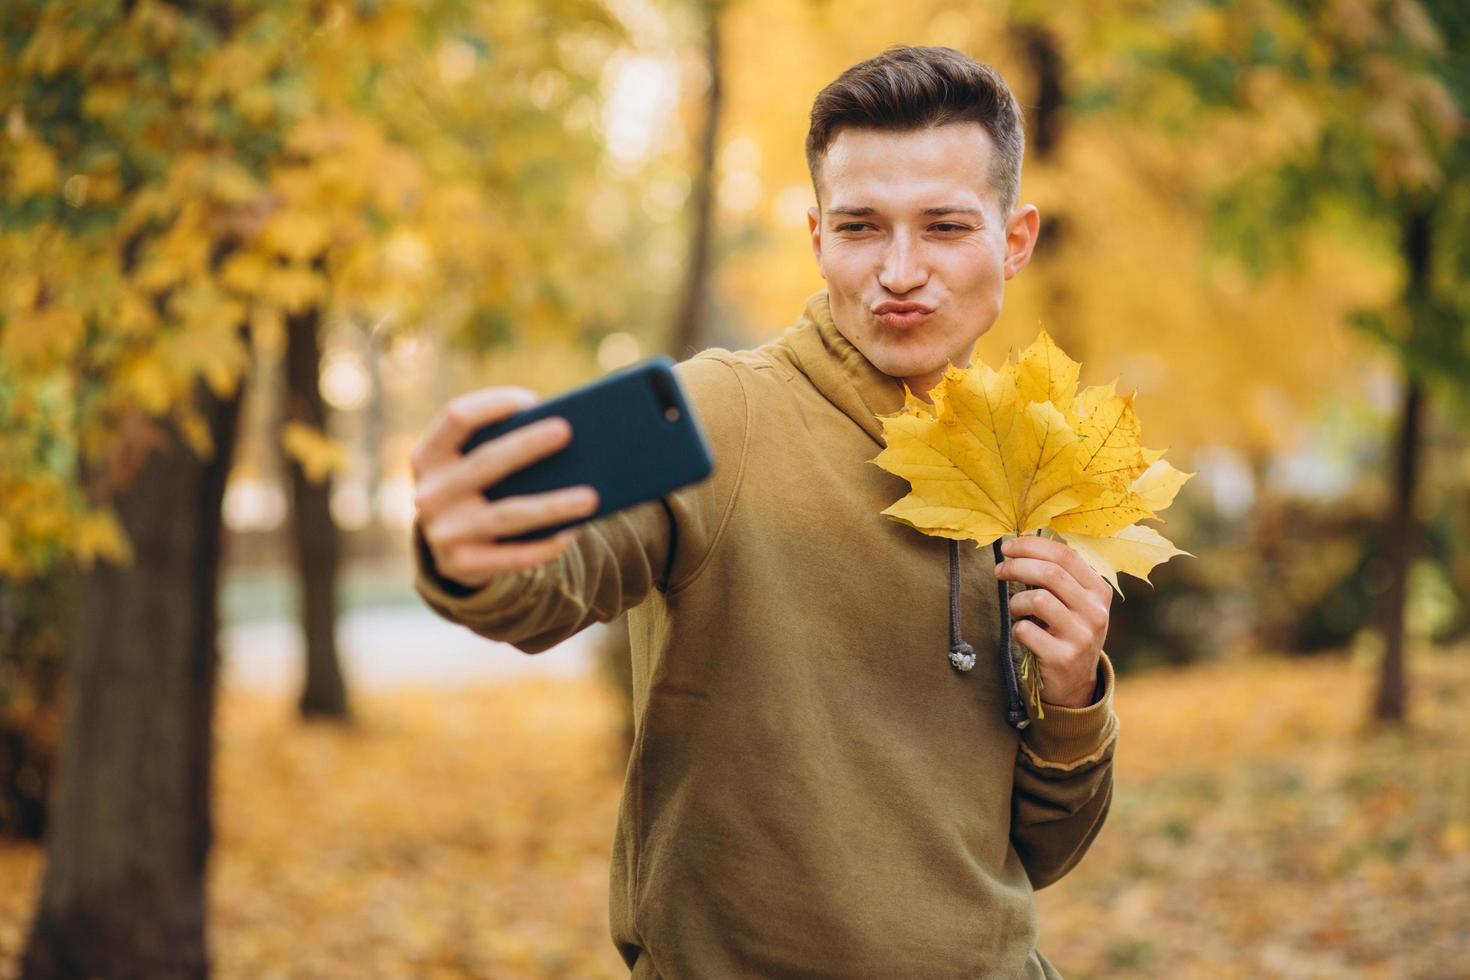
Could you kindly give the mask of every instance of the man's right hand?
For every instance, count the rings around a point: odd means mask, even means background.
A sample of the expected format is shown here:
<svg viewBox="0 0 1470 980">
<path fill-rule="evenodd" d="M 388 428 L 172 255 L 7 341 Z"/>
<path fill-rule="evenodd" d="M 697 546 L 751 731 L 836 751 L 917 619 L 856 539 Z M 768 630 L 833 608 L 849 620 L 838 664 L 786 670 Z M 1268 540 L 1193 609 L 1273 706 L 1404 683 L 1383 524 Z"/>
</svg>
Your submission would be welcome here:
<svg viewBox="0 0 1470 980">
<path fill-rule="evenodd" d="M 449 402 L 432 422 L 410 457 L 415 486 L 416 518 L 440 576 L 467 588 L 479 588 L 495 577 L 544 563 L 560 555 L 580 531 L 580 525 L 535 542 L 502 542 L 498 539 L 595 513 L 599 502 L 594 488 L 584 485 L 535 494 L 505 497 L 492 502 L 483 497 L 483 490 L 568 445 L 572 426 L 562 417 L 546 418 L 491 439 L 463 456 L 458 449 L 476 429 L 536 405 L 540 398 L 527 388 L 491 387 L 467 393 Z"/>
</svg>

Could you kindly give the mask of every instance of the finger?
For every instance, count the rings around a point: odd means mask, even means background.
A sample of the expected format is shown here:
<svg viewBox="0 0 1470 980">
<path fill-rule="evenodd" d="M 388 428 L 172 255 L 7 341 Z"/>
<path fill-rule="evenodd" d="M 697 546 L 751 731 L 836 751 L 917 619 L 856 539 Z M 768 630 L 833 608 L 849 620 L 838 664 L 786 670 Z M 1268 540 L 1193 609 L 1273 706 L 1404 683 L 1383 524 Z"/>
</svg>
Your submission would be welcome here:
<svg viewBox="0 0 1470 980">
<path fill-rule="evenodd" d="M 438 568 L 447 578 L 469 585 L 484 585 L 496 577 L 534 567 L 557 558 L 574 542 L 582 528 L 571 528 L 550 537 L 526 543 L 462 544 L 452 549 Z"/>
<path fill-rule="evenodd" d="M 1002 551 L 1008 557 L 1013 555 L 1050 560 L 1060 565 L 1086 589 L 1099 595 L 1110 594 L 1111 587 L 1080 555 L 1076 550 L 1060 541 L 1032 534 L 1015 536 L 1003 542 Z"/>
<path fill-rule="evenodd" d="M 416 479 L 445 462 L 460 457 L 459 448 L 472 432 L 481 426 L 495 422 L 531 407 L 539 400 L 536 393 L 527 388 L 502 386 L 476 390 L 450 400 L 432 421 L 411 455 L 411 465 Z"/>
<path fill-rule="evenodd" d="M 1050 634 L 1069 639 L 1083 647 L 1090 646 L 1094 641 L 1091 625 L 1080 615 L 1069 608 L 1049 590 L 1044 588 L 1032 588 L 1011 596 L 1009 604 L 1013 620 L 1018 621 L 1026 616 L 1032 616 L 1040 620 Z"/>
<path fill-rule="evenodd" d="M 584 485 L 537 494 L 506 497 L 492 503 L 476 500 L 445 515 L 438 523 L 443 526 L 441 540 L 447 545 L 462 543 L 490 543 L 528 531 L 591 515 L 597 511 L 599 498 L 594 488 Z"/>
<path fill-rule="evenodd" d="M 507 476 L 566 447 L 572 436 L 570 424 L 562 417 L 550 417 L 525 426 L 478 446 L 468 454 L 440 466 L 424 478 L 417 495 L 419 509 L 432 511 L 451 506 L 460 498 L 480 498 L 484 489 L 500 482 Z"/>
<path fill-rule="evenodd" d="M 996 578 L 1019 581 L 1049 590 L 1070 608 L 1077 610 L 1094 601 L 1093 597 L 1064 566 L 1050 560 L 1022 557 L 1011 557 L 996 566 Z"/>
<path fill-rule="evenodd" d="M 1031 650 L 1044 664 L 1059 665 L 1065 663 L 1072 655 L 1072 647 L 1064 640 L 1053 635 L 1037 623 L 1030 621 L 1021 621 L 1012 625 L 1012 632 L 1015 640 Z"/>
</svg>

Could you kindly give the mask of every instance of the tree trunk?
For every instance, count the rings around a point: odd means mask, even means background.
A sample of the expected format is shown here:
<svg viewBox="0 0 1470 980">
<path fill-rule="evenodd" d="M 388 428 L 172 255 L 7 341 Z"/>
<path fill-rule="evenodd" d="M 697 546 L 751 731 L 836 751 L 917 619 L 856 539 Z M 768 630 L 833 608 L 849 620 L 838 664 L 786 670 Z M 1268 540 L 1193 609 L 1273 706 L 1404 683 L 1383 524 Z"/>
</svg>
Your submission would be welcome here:
<svg viewBox="0 0 1470 980">
<path fill-rule="evenodd" d="M 1040 20 L 1027 20 L 1012 25 L 1011 33 L 1032 77 L 1032 103 L 1027 114 L 1027 155 L 1030 162 L 1044 166 L 1055 164 L 1066 129 L 1068 101 L 1066 68 L 1060 43 L 1053 30 Z M 1042 215 L 1030 277 L 1041 277 L 1044 325 L 1054 340 L 1076 358 L 1086 363 L 1086 337 L 1073 327 L 1072 310 L 1075 304 L 1069 275 L 1072 220 L 1063 208 L 1056 207 Z"/>
<path fill-rule="evenodd" d="M 1421 382 L 1410 373 L 1407 377 L 1398 433 L 1393 500 L 1386 541 L 1390 578 L 1380 615 L 1384 644 L 1380 681 L 1373 709 L 1375 720 L 1399 724 L 1407 719 L 1407 676 L 1404 645 L 1404 619 L 1408 576 L 1417 546 L 1417 526 L 1413 509 L 1421 434 L 1423 391 Z M 1404 214 L 1401 230 L 1401 246 L 1407 272 L 1403 298 L 1411 316 L 1416 316 L 1429 289 L 1432 246 L 1431 208 L 1424 206 L 1413 206 Z"/>
<path fill-rule="evenodd" d="M 214 442 L 214 458 L 204 461 L 170 435 L 163 435 L 160 448 L 139 461 L 140 469 L 113 502 L 136 555 L 130 568 L 100 563 L 80 581 L 78 633 L 70 667 L 59 775 L 47 832 L 47 862 L 37 912 L 22 960 L 23 978 L 106 977 L 110 979 L 203 977 L 207 972 L 204 889 L 206 860 L 210 844 L 211 729 L 217 668 L 217 595 L 221 542 L 221 504 L 234 446 L 240 394 L 221 401 L 200 384 L 198 402 Z"/>
<path fill-rule="evenodd" d="M 378 500 L 384 477 L 382 451 L 390 433 L 387 415 L 387 405 L 382 376 L 383 336 L 379 330 L 371 328 L 363 333 L 364 361 L 369 382 L 369 397 L 363 408 L 363 441 L 366 470 L 364 478 L 365 496 L 371 514 Z M 374 535 L 375 543 L 381 536 L 382 524 L 374 519 L 368 525 Z"/>
<path fill-rule="evenodd" d="M 1422 423 L 1423 391 L 1421 383 L 1410 376 L 1407 382 L 1398 432 L 1393 502 L 1386 545 L 1390 576 L 1381 612 L 1384 651 L 1379 685 L 1373 711 L 1376 720 L 1400 724 L 1407 718 L 1407 687 L 1404 620 L 1408 576 L 1417 547 L 1417 526 L 1413 511 Z"/>
<path fill-rule="evenodd" d="M 705 16 L 706 65 L 709 82 L 706 94 L 706 107 L 699 147 L 699 157 L 691 194 L 692 223 L 690 229 L 690 242 L 681 300 L 670 340 L 670 353 L 677 361 L 702 349 L 701 334 L 704 326 L 713 249 L 714 192 L 719 125 L 722 111 L 723 87 L 720 55 L 719 0 L 707 0 L 699 5 Z"/>
<path fill-rule="evenodd" d="M 287 460 L 291 489 L 291 525 L 298 569 L 300 616 L 305 642 L 305 678 L 298 706 L 303 717 L 347 720 L 350 714 L 345 684 L 339 663 L 335 633 L 336 619 L 337 531 L 330 512 L 332 481 L 329 475 L 319 483 L 310 482 L 298 461 Z M 326 411 L 320 388 L 320 310 L 313 308 L 288 318 L 286 364 L 286 418 L 325 431 Z"/>
</svg>

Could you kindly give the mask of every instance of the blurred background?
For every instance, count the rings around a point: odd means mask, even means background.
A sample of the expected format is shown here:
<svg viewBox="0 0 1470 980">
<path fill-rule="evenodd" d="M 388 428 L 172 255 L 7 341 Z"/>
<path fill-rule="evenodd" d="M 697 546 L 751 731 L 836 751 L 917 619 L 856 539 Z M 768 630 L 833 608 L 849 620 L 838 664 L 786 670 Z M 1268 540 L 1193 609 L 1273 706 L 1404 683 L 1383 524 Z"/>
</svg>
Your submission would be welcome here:
<svg viewBox="0 0 1470 980">
<path fill-rule="evenodd" d="M 548 396 L 647 356 L 755 346 L 780 334 L 820 282 L 805 228 L 813 195 L 801 153 L 812 97 L 844 68 L 899 42 L 950 45 L 1000 69 L 1023 104 L 1029 138 L 1021 192 L 1043 215 L 1038 249 L 976 357 L 994 365 L 1046 329 L 1083 367 L 1082 383 L 1135 388 L 1145 443 L 1193 473 L 1159 529 L 1190 553 L 1122 585 L 1106 648 L 1119 669 L 1117 791 L 1107 827 L 1076 872 L 1040 894 L 1042 948 L 1067 976 L 1452 977 L 1470 969 L 1470 13 L 1453 0 L 1160 0 L 976 3 L 797 0 L 88 0 L 0 5 L 0 976 L 226 976 L 616 977 L 627 974 L 607 937 L 607 863 L 627 750 L 626 629 L 599 625 L 534 659 L 435 618 L 411 590 L 412 446 L 449 397 L 486 384 L 519 383 Z"/>
</svg>

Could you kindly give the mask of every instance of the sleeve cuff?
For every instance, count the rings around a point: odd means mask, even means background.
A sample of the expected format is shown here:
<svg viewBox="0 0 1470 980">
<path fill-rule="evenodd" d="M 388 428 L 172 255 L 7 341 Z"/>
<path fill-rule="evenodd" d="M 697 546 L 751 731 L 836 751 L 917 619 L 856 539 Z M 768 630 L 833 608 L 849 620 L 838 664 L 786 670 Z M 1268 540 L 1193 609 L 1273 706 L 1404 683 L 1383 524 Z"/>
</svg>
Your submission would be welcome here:
<svg viewBox="0 0 1470 980">
<path fill-rule="evenodd" d="M 1100 654 L 1098 670 L 1100 692 L 1093 704 L 1082 708 L 1070 708 L 1058 705 L 1045 705 L 1045 717 L 1033 719 L 1022 734 L 1022 749 L 1033 764 L 1045 768 L 1070 769 L 1100 760 L 1117 736 L 1117 720 L 1113 711 L 1114 673 L 1110 660 L 1105 651 Z"/>
<path fill-rule="evenodd" d="M 415 559 L 415 589 L 430 606 L 449 618 L 459 621 L 473 617 L 464 615 L 503 605 L 512 595 L 522 595 L 541 565 L 498 576 L 481 587 L 468 587 L 444 577 L 438 572 L 419 523 L 416 519 L 413 524 L 413 547 Z"/>
</svg>

